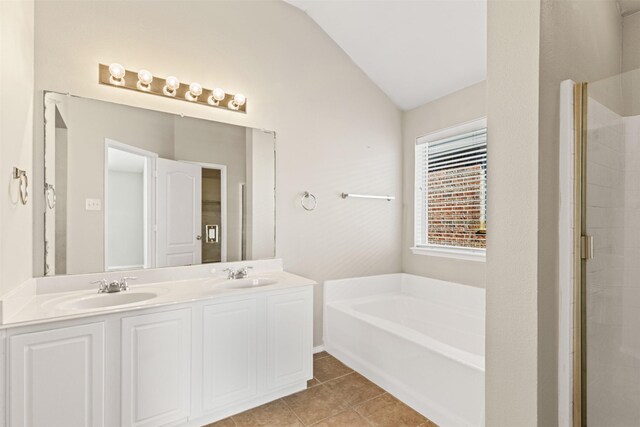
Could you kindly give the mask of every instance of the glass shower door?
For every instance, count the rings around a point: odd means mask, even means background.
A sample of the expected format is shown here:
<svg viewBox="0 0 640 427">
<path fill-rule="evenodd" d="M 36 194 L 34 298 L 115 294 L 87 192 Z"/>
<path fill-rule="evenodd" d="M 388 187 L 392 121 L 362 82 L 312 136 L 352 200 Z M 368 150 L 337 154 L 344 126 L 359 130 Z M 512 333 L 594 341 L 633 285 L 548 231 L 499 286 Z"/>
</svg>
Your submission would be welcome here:
<svg viewBox="0 0 640 427">
<path fill-rule="evenodd" d="M 589 84 L 586 117 L 586 158 L 583 164 L 586 168 L 583 206 L 584 232 L 594 238 L 589 254 L 584 254 L 582 277 L 583 317 L 583 405 L 583 412 L 588 426 L 627 427 L 640 425 L 640 109 L 633 105 L 634 91 L 640 89 L 640 69 L 604 80 Z"/>
</svg>

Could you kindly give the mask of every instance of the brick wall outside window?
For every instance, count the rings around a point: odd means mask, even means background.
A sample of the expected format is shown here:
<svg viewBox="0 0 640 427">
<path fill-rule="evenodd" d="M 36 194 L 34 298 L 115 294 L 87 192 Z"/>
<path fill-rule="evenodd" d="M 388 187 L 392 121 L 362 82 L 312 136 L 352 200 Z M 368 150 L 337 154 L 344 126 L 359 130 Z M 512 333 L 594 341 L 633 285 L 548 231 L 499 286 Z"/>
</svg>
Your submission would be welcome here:
<svg viewBox="0 0 640 427">
<path fill-rule="evenodd" d="M 486 248 L 486 235 L 478 232 L 483 225 L 482 220 L 484 209 L 482 171 L 482 165 L 474 165 L 470 166 L 448 169 L 428 173 L 428 192 L 427 199 L 428 221 L 428 244 L 476 248 Z"/>
</svg>

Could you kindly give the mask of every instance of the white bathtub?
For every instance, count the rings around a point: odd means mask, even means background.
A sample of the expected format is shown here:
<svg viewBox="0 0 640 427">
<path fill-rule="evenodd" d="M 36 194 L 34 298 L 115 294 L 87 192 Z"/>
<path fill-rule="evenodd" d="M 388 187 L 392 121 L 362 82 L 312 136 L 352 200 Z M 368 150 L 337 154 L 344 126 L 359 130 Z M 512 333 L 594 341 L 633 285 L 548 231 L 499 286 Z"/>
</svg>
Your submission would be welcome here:
<svg viewBox="0 0 640 427">
<path fill-rule="evenodd" d="M 485 294 L 483 289 L 406 274 L 387 275 L 328 281 L 324 285 L 324 343 L 326 350 L 424 415 L 441 426 L 484 426 L 484 378 Z"/>
</svg>

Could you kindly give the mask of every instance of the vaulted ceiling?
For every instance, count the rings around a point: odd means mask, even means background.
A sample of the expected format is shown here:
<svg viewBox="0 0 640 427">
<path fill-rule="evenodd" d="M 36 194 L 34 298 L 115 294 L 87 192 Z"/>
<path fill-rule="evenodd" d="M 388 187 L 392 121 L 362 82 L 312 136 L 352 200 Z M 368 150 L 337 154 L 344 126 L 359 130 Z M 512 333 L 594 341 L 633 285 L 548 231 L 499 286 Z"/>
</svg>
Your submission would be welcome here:
<svg viewBox="0 0 640 427">
<path fill-rule="evenodd" d="M 306 12 L 402 110 L 411 109 L 486 79 L 486 0 L 284 0 Z"/>
</svg>

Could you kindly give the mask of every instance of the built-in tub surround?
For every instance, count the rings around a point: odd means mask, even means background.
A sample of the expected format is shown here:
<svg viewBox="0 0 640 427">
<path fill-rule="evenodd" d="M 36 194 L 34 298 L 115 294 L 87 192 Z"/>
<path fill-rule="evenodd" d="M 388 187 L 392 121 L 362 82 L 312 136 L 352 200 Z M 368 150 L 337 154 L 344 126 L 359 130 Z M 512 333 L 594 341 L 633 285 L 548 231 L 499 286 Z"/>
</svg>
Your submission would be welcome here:
<svg viewBox="0 0 640 427">
<path fill-rule="evenodd" d="M 325 282 L 324 295 L 324 326 L 325 348 L 332 354 L 390 392 L 439 425 L 456 426 L 484 426 L 485 310 L 485 290 L 478 288 L 406 274 L 391 274 Z"/>
</svg>

